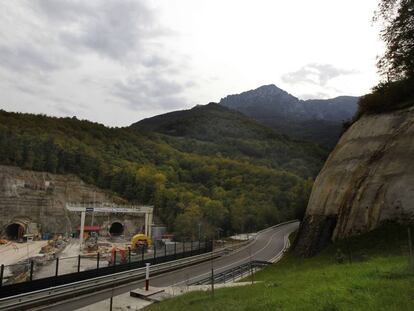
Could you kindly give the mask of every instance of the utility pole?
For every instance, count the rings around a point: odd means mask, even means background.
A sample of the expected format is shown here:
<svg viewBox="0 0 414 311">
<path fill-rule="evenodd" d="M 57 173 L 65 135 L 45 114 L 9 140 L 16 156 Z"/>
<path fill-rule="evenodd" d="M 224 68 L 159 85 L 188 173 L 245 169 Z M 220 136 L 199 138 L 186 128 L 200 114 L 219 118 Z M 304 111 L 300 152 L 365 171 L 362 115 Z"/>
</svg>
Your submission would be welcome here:
<svg viewBox="0 0 414 311">
<path fill-rule="evenodd" d="M 214 243 L 214 235 L 213 237 L 212 243 L 211 258 L 211 288 L 212 295 L 214 298 L 214 266 L 213 259 Z"/>
<path fill-rule="evenodd" d="M 82 211 L 81 214 L 81 218 L 80 235 L 79 237 L 80 241 L 80 252 L 82 251 L 83 241 L 84 230 L 85 220 L 85 211 Z"/>
<path fill-rule="evenodd" d="M 252 261 L 251 248 L 251 244 L 249 244 L 249 264 L 251 279 L 251 283 L 253 286 L 254 282 L 253 276 Z"/>
<path fill-rule="evenodd" d="M 409 256 L 410 267 L 413 269 L 414 267 L 413 248 L 412 246 L 411 229 L 409 226 L 407 229 L 408 236 Z"/>
<path fill-rule="evenodd" d="M 96 206 L 96 192 L 94 191 L 93 207 L 95 208 Z M 92 227 L 94 223 L 94 212 L 92 212 L 91 225 Z"/>
</svg>

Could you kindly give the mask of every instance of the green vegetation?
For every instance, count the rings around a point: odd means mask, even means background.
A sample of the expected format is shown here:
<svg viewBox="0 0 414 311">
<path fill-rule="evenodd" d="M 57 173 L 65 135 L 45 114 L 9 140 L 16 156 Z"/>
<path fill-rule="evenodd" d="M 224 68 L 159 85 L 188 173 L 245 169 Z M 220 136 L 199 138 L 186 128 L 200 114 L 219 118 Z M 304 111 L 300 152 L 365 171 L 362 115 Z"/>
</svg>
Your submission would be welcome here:
<svg viewBox="0 0 414 311">
<path fill-rule="evenodd" d="M 74 173 L 87 182 L 109 190 L 132 202 L 154 204 L 157 216 L 181 237 L 197 237 L 200 222 L 203 235 L 212 235 L 218 227 L 226 233 L 254 230 L 303 215 L 314 178 L 321 166 L 326 155 L 325 151 L 314 145 L 291 140 L 237 113 L 216 105 L 209 105 L 179 112 L 179 117 L 169 114 L 146 120 L 154 125 L 162 124 L 162 128 L 143 129 L 139 123 L 127 128 L 108 128 L 99 124 L 72 118 L 55 118 L 38 115 L 0 112 L 0 164 L 13 165 L 28 169 L 58 173 Z M 156 118 L 165 118 L 162 123 Z"/>
<path fill-rule="evenodd" d="M 380 0 L 379 7 L 374 19 L 382 21 L 383 27 L 381 33 L 381 37 L 386 45 L 386 49 L 385 53 L 378 61 L 377 66 L 383 78 L 379 85 L 374 88 L 372 93 L 362 97 L 359 102 L 359 108 L 354 120 L 358 119 L 364 114 L 388 112 L 408 107 L 414 105 L 414 0 Z"/>
<path fill-rule="evenodd" d="M 316 257 L 306 259 L 294 257 L 290 255 L 286 257 L 279 263 L 266 268 L 255 275 L 253 279 L 259 283 L 242 287 L 215 290 L 214 299 L 209 292 L 194 292 L 150 306 L 145 309 L 149 311 L 202 310 L 240 311 L 311 310 L 359 310 L 363 311 L 394 310 L 414 310 L 414 270 L 409 268 L 407 236 L 407 228 L 393 225 L 388 225 L 376 231 L 333 244 Z M 342 250 L 339 256 L 337 249 Z"/>
<path fill-rule="evenodd" d="M 381 39 L 385 42 L 386 46 L 385 54 L 380 58 L 377 65 L 381 74 L 385 77 L 387 81 L 399 81 L 411 78 L 414 78 L 414 0 L 379 0 L 379 8 L 376 13 L 375 18 L 382 21 L 383 25 L 381 33 Z"/>
<path fill-rule="evenodd" d="M 373 114 L 393 111 L 409 107 L 414 105 L 414 78 L 394 82 L 382 83 L 373 89 L 373 92 L 362 97 L 359 102 L 358 110 L 354 119 L 355 121 L 365 114 Z"/>
<path fill-rule="evenodd" d="M 198 106 L 193 109 L 173 112 L 140 121 L 130 127 L 138 131 L 147 133 L 158 132 L 168 144 L 183 152 L 228 158 L 289 171 L 306 178 L 316 176 L 319 171 L 321 162 L 327 155 L 327 151 L 315 144 L 292 140 L 285 135 L 281 135 L 273 130 L 258 123 L 238 112 L 213 103 L 203 106 Z"/>
</svg>

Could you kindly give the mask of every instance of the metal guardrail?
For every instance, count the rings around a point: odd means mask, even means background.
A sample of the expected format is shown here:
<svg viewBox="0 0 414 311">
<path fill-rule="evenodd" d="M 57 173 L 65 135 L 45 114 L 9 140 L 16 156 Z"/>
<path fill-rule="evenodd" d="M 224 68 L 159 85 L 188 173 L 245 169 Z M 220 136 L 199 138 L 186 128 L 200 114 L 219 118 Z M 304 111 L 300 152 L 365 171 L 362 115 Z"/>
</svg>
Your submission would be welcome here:
<svg viewBox="0 0 414 311">
<path fill-rule="evenodd" d="M 271 262 L 263 261 L 254 261 L 244 263 L 238 266 L 230 268 L 222 272 L 213 275 L 194 282 L 187 285 L 205 285 L 213 283 L 216 284 L 220 283 L 233 282 L 242 277 L 256 272 L 259 269 L 272 264 Z M 213 279 L 214 276 L 214 281 Z"/>
<path fill-rule="evenodd" d="M 48 288 L 40 289 L 21 294 L 12 294 L 5 298 L 0 298 L 0 310 L 24 310 L 34 308 L 40 308 L 56 302 L 82 297 L 107 290 L 112 290 L 123 285 L 142 281 L 145 277 L 145 268 L 140 267 L 134 268 L 129 267 L 123 271 L 113 271 L 108 275 L 94 275 L 90 278 L 62 285 L 56 284 L 52 287 Z M 156 275 L 177 269 L 203 262 L 226 254 L 226 249 L 220 250 L 158 264 L 151 267 L 151 274 Z M 291 221 L 271 227 L 261 231 L 262 232 L 295 221 Z M 223 277 L 224 282 L 229 279 L 229 275 Z M 112 266 L 108 268 L 127 266 L 127 265 Z M 89 270 L 84 272 L 96 272 L 96 270 Z M 240 251 L 248 245 L 246 245 L 235 252 Z"/>
<path fill-rule="evenodd" d="M 79 271 L 60 275 L 57 274 L 57 269 L 58 265 L 56 265 L 56 274 L 45 278 L 36 279 L 18 283 L 3 285 L 0 286 L 0 298 L 22 294 L 34 291 L 80 281 L 134 269 L 145 267 L 146 263 L 153 265 L 166 262 L 201 254 L 209 252 L 212 250 L 211 240 L 210 243 L 206 242 L 202 242 L 203 246 L 195 249 L 192 247 L 181 252 L 176 252 L 177 248 L 174 248 L 174 253 L 169 255 L 165 251 L 165 255 L 157 257 L 155 251 L 153 257 L 148 258 L 143 256 L 139 260 L 129 257 L 126 262 L 121 264 L 117 263 L 104 267 L 99 265 L 99 256 L 98 259 L 96 268 L 82 271 L 79 270 L 79 261 L 78 264 L 78 270 Z"/>
<path fill-rule="evenodd" d="M 52 288 L 44 289 L 0 299 L 0 310 L 24 310 L 42 306 L 68 299 L 78 297 L 95 292 L 98 292 L 110 288 L 112 289 L 125 284 L 143 280 L 145 277 L 145 268 L 138 268 L 105 276 L 95 277 L 95 278 L 58 286 Z M 225 251 L 221 250 L 176 260 L 151 266 L 151 275 L 156 275 L 209 260 L 223 255 Z"/>
</svg>

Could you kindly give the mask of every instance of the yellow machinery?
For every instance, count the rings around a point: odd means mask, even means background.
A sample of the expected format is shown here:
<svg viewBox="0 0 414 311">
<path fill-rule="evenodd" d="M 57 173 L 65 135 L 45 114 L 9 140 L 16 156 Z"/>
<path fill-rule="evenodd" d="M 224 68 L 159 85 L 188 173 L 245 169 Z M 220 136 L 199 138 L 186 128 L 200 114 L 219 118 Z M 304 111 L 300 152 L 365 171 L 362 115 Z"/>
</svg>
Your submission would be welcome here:
<svg viewBox="0 0 414 311">
<path fill-rule="evenodd" d="M 142 250 L 142 249 L 146 250 L 152 246 L 152 242 L 150 238 L 146 235 L 144 234 L 137 234 L 133 236 L 131 240 L 131 250 Z"/>
</svg>

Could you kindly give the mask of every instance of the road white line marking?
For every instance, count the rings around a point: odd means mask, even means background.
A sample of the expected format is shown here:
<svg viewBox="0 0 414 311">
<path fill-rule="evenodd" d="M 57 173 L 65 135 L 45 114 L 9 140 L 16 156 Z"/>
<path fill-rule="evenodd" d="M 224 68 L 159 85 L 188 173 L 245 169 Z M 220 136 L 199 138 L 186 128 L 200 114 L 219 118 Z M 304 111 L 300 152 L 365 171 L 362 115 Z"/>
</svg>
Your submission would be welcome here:
<svg viewBox="0 0 414 311">
<path fill-rule="evenodd" d="M 280 233 L 280 230 L 278 230 L 274 233 L 273 233 L 266 245 L 259 250 L 252 254 L 251 256 L 252 260 L 254 256 L 266 249 L 273 240 L 274 236 L 278 233 Z M 176 286 L 182 283 L 186 283 L 197 278 L 199 278 L 206 275 L 208 275 L 212 272 L 209 272 L 198 275 L 187 280 L 175 283 L 169 286 Z M 233 265 L 246 260 L 249 257 L 245 257 L 241 259 L 230 264 L 217 268 L 217 270 L 222 270 Z"/>
<path fill-rule="evenodd" d="M 290 221 L 278 224 L 274 226 L 264 229 L 258 232 L 254 239 L 245 246 L 237 250 L 230 254 L 232 255 L 236 254 L 250 246 L 258 239 L 259 235 L 263 234 L 273 229 L 279 229 L 291 224 L 299 223 L 299 221 L 297 220 L 292 220 L 294 221 Z M 187 267 L 186 267 L 169 272 L 164 273 L 151 277 L 152 280 L 157 279 L 176 273 L 181 270 L 181 273 L 185 273 L 186 271 L 198 266 L 201 265 L 205 264 L 205 262 Z M 188 280 L 184 280 L 186 281 L 181 281 L 167 286 L 175 286 L 178 284 L 188 282 Z M 192 279 L 211 273 L 212 272 L 208 272 L 191 278 Z M 278 230 L 272 235 L 271 240 L 275 233 L 279 232 L 279 230 Z M 242 261 L 245 259 L 242 259 L 236 262 Z M 218 268 L 217 269 L 217 270 L 222 269 L 222 267 Z M 224 256 L 220 258 L 225 258 L 225 256 Z M 263 250 L 262 248 L 259 252 Z M 234 262 L 231 264 L 230 265 L 234 264 Z M 229 266 L 228 264 L 226 267 Z"/>
</svg>

